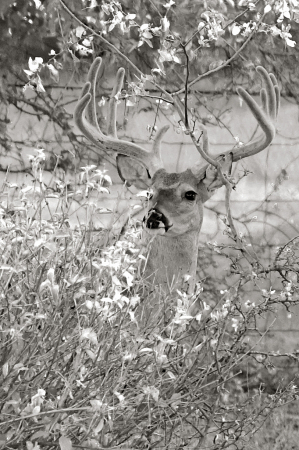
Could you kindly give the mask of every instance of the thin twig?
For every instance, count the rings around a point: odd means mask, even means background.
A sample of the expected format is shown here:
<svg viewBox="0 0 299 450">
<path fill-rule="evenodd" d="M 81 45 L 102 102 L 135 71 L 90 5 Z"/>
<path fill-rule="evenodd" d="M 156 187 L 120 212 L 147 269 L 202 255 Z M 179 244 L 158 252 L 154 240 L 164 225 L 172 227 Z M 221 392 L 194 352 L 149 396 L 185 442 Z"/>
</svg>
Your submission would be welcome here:
<svg viewBox="0 0 299 450">
<path fill-rule="evenodd" d="M 67 412 L 86 411 L 92 411 L 92 407 L 82 407 L 78 408 L 65 408 L 54 410 L 43 411 L 38 413 L 39 414 L 32 414 L 30 415 L 17 417 L 13 419 L 7 420 L 9 421 L 0 422 L 0 426 L 1 426 L 16 422 L 33 418 L 38 418 L 38 417 L 50 414 L 59 414 L 63 412 Z"/>
<path fill-rule="evenodd" d="M 188 116 L 188 91 L 189 71 L 189 58 L 188 54 L 186 50 L 186 45 L 181 43 L 181 46 L 184 52 L 186 59 L 186 68 L 185 87 L 185 99 L 184 103 L 185 121 L 185 126 L 187 129 L 189 125 Z"/>
<path fill-rule="evenodd" d="M 69 8 L 63 0 L 58 0 L 67 13 L 82 26 L 86 29 L 92 33 L 92 35 L 98 37 L 109 49 L 115 53 L 117 53 L 120 57 L 126 61 L 128 65 L 132 67 L 134 71 L 138 73 L 138 75 L 144 77 L 144 73 L 124 54 L 115 46 L 112 44 L 100 34 L 94 30 L 88 25 L 76 16 L 76 14 L 72 11 Z M 173 100 L 170 93 L 169 93 L 159 85 L 153 80 L 152 82 L 156 87 L 159 91 L 165 95 L 169 102 L 173 103 Z"/>
<path fill-rule="evenodd" d="M 237 51 L 227 60 L 222 64 L 221 65 L 210 70 L 205 73 L 200 75 L 188 84 L 187 89 L 188 90 L 189 90 L 191 86 L 198 82 L 202 79 L 213 74 L 218 72 L 227 66 L 234 60 L 235 60 L 247 45 L 251 39 L 252 39 L 256 32 L 264 17 L 264 15 L 262 15 L 255 28 L 255 29 L 249 36 Z M 182 93 L 183 93 L 186 88 L 186 87 L 183 88 L 171 94 L 174 96 L 176 96 Z"/>
</svg>

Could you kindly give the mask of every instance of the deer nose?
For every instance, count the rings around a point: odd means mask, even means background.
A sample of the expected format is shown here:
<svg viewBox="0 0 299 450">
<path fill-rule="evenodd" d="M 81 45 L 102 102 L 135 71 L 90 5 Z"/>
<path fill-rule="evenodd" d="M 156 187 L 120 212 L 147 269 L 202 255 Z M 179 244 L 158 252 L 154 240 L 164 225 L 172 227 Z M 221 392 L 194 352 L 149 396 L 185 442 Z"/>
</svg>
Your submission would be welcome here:
<svg viewBox="0 0 299 450">
<path fill-rule="evenodd" d="M 158 210 L 154 208 L 149 210 L 147 217 L 144 218 L 144 222 L 146 223 L 146 227 L 150 229 L 166 228 L 165 229 L 166 233 L 170 227 L 171 228 L 172 226 L 166 216 Z"/>
</svg>

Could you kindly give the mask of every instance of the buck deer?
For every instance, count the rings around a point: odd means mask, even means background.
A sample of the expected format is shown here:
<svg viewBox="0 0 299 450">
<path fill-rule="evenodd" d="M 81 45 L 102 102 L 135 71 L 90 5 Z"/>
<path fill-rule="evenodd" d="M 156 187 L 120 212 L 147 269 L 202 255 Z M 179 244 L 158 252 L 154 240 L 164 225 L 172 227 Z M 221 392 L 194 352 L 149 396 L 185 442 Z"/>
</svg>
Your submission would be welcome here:
<svg viewBox="0 0 299 450">
<path fill-rule="evenodd" d="M 169 127 L 164 127 L 158 132 L 151 152 L 134 143 L 118 139 L 116 131 L 116 119 L 117 97 L 122 88 L 125 69 L 121 68 L 117 71 L 116 81 L 109 102 L 107 121 L 107 132 L 105 136 L 99 127 L 96 111 L 95 92 L 98 73 L 103 71 L 101 58 L 96 58 L 89 70 L 88 79 L 83 88 L 81 97 L 77 104 L 74 114 L 75 123 L 85 137 L 100 149 L 114 151 L 116 155 L 117 167 L 121 178 L 131 185 L 141 188 L 150 188 L 152 195 L 149 201 L 148 212 L 144 220 L 144 228 L 148 241 L 152 240 L 145 268 L 145 276 L 153 283 L 161 286 L 165 289 L 181 286 L 186 275 L 189 275 L 188 288 L 189 293 L 193 292 L 195 287 L 199 240 L 199 235 L 203 219 L 203 205 L 211 196 L 215 190 L 223 185 L 223 173 L 230 174 L 232 163 L 258 153 L 269 146 L 275 135 L 275 125 L 279 104 L 279 90 L 275 76 L 269 73 L 262 67 L 257 67 L 257 71 L 266 86 L 260 90 L 261 108 L 256 102 L 243 88 L 238 87 L 238 94 L 246 103 L 262 129 L 260 136 L 244 145 L 221 154 L 215 160 L 220 163 L 221 171 L 206 163 L 200 163 L 181 173 L 167 173 L 163 166 L 160 149 L 162 138 Z M 208 140 L 205 128 L 203 134 L 203 150 L 208 155 Z"/>
</svg>

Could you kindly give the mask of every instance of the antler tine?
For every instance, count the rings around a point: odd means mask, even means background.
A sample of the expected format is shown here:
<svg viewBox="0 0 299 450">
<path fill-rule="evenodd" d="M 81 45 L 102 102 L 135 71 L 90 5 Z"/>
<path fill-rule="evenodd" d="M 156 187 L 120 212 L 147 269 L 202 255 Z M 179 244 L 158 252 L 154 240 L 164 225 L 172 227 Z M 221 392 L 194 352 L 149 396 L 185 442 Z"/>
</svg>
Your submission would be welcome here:
<svg viewBox="0 0 299 450">
<path fill-rule="evenodd" d="M 89 92 L 90 88 L 90 82 L 86 82 L 82 89 L 80 96 L 80 100 L 82 98 Z"/>
<path fill-rule="evenodd" d="M 201 125 L 200 123 L 199 128 L 202 132 L 202 146 L 203 150 L 206 155 L 210 156 L 209 146 L 209 142 L 208 135 L 206 127 L 202 124 Z"/>
<path fill-rule="evenodd" d="M 238 93 L 243 99 L 246 102 L 252 113 L 263 130 L 266 136 L 266 140 L 270 143 L 273 139 L 275 134 L 275 128 L 273 124 L 269 120 L 267 116 L 266 112 L 263 111 L 256 102 L 245 90 L 240 90 L 239 88 Z M 247 146 L 245 145 L 244 144 L 243 149 Z"/>
<path fill-rule="evenodd" d="M 258 153 L 270 145 L 274 138 L 276 132 L 275 125 L 279 104 L 279 90 L 275 76 L 272 74 L 269 75 L 263 67 L 259 66 L 256 70 L 264 81 L 266 87 L 261 89 L 260 95 L 262 103 L 262 107 L 261 108 L 249 93 L 240 87 L 237 91 L 240 96 L 246 103 L 262 129 L 264 133 L 264 135 L 246 144 L 239 148 L 232 149 L 233 157 L 233 162 Z M 226 154 L 231 152 L 225 152 Z"/>
<path fill-rule="evenodd" d="M 76 106 L 74 113 L 74 120 L 76 124 L 79 129 L 84 135 L 89 140 L 96 145 L 98 145 L 98 138 L 97 140 L 98 129 L 95 129 L 96 133 L 90 128 L 92 125 L 89 127 L 84 115 L 86 109 L 92 100 L 90 92 L 88 92 L 79 100 Z M 86 83 L 85 87 L 90 89 L 90 83 Z"/>
<path fill-rule="evenodd" d="M 263 80 L 265 84 L 266 95 L 267 99 L 268 113 L 273 120 L 275 120 L 277 115 L 277 107 L 276 92 L 274 86 L 277 85 L 277 81 L 273 73 L 271 78 L 269 73 L 263 68 L 264 67 L 258 66 L 256 70 L 259 74 Z"/>
<path fill-rule="evenodd" d="M 100 130 L 97 119 L 96 108 L 96 86 L 97 78 L 103 76 L 104 69 L 102 63 L 102 58 L 98 57 L 93 62 L 89 70 L 87 78 L 87 84 L 83 87 L 82 94 L 83 97 L 84 88 L 85 87 L 90 86 L 88 91 L 91 95 L 91 101 L 87 104 L 86 111 L 86 117 L 88 122 L 99 130 Z"/>
<path fill-rule="evenodd" d="M 125 72 L 124 68 L 120 68 L 117 73 L 115 85 L 114 85 L 109 102 L 108 109 L 107 121 L 108 123 L 107 130 L 107 134 L 115 138 L 117 138 L 116 120 L 118 96 L 120 92 L 123 85 L 123 81 L 125 73 Z"/>
<path fill-rule="evenodd" d="M 79 129 L 85 136 L 89 140 L 99 148 L 105 151 L 113 151 L 119 154 L 131 157 L 137 160 L 146 166 L 150 172 L 154 173 L 158 169 L 163 167 L 162 161 L 158 152 L 149 152 L 140 146 L 131 142 L 117 139 L 116 134 L 116 126 L 115 122 L 116 116 L 116 103 L 115 95 L 112 96 L 112 102 L 109 108 L 108 132 L 113 136 L 108 136 L 104 135 L 100 128 L 97 120 L 96 111 L 95 93 L 97 76 L 103 73 L 102 58 L 96 58 L 92 65 L 88 74 L 88 80 L 83 87 L 81 97 L 77 104 L 74 113 L 74 119 L 76 124 Z M 124 74 L 124 69 L 118 71 L 116 84 L 112 94 L 115 92 L 118 93 L 121 88 Z"/>
<path fill-rule="evenodd" d="M 268 114 L 269 110 L 268 112 L 268 104 L 267 93 L 265 88 L 261 88 L 260 95 L 263 110 Z"/>
<path fill-rule="evenodd" d="M 278 113 L 280 106 L 280 92 L 277 80 L 274 74 L 270 73 L 269 75 L 271 80 L 274 87 L 276 99 L 276 114 Z"/>
<path fill-rule="evenodd" d="M 249 93 L 240 87 L 237 91 L 241 98 L 245 101 L 264 133 L 263 135 L 238 148 L 233 149 L 222 153 L 220 156 L 223 156 L 225 161 L 232 153 L 232 162 L 235 162 L 258 153 L 269 146 L 276 134 L 275 123 L 280 103 L 280 91 L 278 86 L 276 77 L 272 74 L 268 74 L 266 70 L 260 66 L 256 69 L 264 82 L 265 88 L 261 88 L 260 95 L 262 106 L 261 108 Z M 190 170 L 200 178 L 206 176 L 207 164 L 203 168 L 199 162 Z M 205 145 L 205 141 L 207 142 L 207 137 L 204 132 L 203 137 L 203 148 L 207 148 Z"/>
<path fill-rule="evenodd" d="M 155 137 L 152 151 L 155 156 L 160 159 L 161 159 L 161 144 L 164 134 L 168 131 L 169 127 L 169 125 L 165 125 L 167 126 L 164 126 L 160 129 L 158 131 Z"/>
</svg>

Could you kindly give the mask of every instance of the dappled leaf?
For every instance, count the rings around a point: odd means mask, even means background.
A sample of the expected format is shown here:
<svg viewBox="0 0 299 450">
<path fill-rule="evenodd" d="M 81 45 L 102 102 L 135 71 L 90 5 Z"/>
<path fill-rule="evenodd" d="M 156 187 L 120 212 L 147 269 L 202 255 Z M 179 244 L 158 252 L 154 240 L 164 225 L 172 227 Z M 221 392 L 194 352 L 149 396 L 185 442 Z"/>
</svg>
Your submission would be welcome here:
<svg viewBox="0 0 299 450">
<path fill-rule="evenodd" d="M 93 344 L 97 344 L 98 343 L 97 338 L 97 334 L 96 336 L 95 330 L 94 332 L 91 328 L 81 329 L 81 337 L 82 341 L 84 339 L 90 340 Z"/>
<path fill-rule="evenodd" d="M 49 70 L 51 78 L 57 83 L 59 82 L 59 73 L 55 66 L 52 64 L 47 64 L 47 66 Z"/>
<path fill-rule="evenodd" d="M 73 448 L 71 440 L 67 437 L 66 436 L 62 436 L 59 438 L 59 442 L 60 448 L 62 450 L 72 450 Z"/>
<path fill-rule="evenodd" d="M 97 434 L 101 431 L 102 431 L 104 423 L 104 419 L 102 417 L 98 424 L 93 430 L 94 433 Z"/>
<path fill-rule="evenodd" d="M 40 430 L 33 433 L 33 435 L 29 438 L 33 441 L 37 440 L 37 439 L 42 437 L 43 438 L 47 438 L 49 434 L 50 433 L 46 430 Z"/>
<path fill-rule="evenodd" d="M 159 396 L 159 389 L 154 386 L 147 386 L 143 388 L 143 392 L 147 395 L 149 395 L 157 402 L 158 402 Z"/>
<path fill-rule="evenodd" d="M 39 444 L 37 443 L 33 443 L 30 441 L 26 441 L 26 446 L 27 450 L 41 450 Z"/>
<path fill-rule="evenodd" d="M 2 367 L 2 373 L 4 378 L 6 378 L 6 377 L 8 374 L 8 368 L 9 370 L 8 362 L 5 362 Z"/>
</svg>

